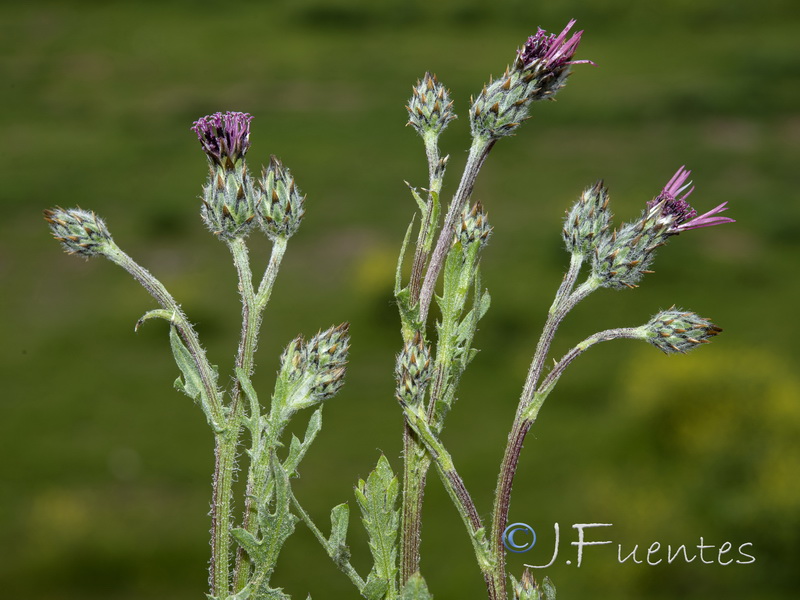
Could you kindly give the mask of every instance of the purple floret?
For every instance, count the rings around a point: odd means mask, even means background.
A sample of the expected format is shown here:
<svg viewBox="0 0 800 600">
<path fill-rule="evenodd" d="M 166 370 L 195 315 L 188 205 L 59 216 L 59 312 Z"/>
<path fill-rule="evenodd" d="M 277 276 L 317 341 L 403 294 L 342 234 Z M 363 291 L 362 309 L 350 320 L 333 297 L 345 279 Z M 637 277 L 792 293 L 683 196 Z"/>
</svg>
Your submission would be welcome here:
<svg viewBox="0 0 800 600">
<path fill-rule="evenodd" d="M 245 155 L 249 147 L 249 129 L 252 116 L 246 113 L 236 112 L 230 112 L 222 113 L 218 112 L 197 120 L 192 128 L 199 138 L 203 150 L 214 163 L 224 167 L 230 167 Z"/>
</svg>

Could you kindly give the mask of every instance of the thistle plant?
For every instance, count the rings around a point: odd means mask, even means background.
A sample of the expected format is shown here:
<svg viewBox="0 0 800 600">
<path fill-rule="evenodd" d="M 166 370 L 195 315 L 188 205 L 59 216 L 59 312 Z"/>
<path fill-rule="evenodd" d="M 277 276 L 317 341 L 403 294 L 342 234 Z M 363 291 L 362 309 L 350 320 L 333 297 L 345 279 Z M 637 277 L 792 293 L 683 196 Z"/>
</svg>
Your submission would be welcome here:
<svg viewBox="0 0 800 600">
<path fill-rule="evenodd" d="M 294 492 L 292 481 L 321 428 L 323 408 L 344 385 L 350 340 L 347 322 L 288 342 L 282 354 L 272 397 L 265 403 L 251 384 L 261 324 L 289 239 L 300 231 L 306 202 L 290 170 L 273 156 L 256 179 L 246 161 L 252 116 L 239 112 L 216 113 L 197 120 L 193 127 L 210 167 L 199 208 L 203 224 L 231 251 L 242 303 L 242 328 L 230 385 L 224 387 L 216 366 L 211 363 L 189 318 L 163 284 L 118 247 L 104 221 L 89 210 L 55 208 L 44 212 L 52 232 L 67 252 L 87 257 L 103 256 L 127 271 L 153 296 L 159 307 L 146 312 L 135 326 L 157 318 L 169 324 L 169 344 L 180 374 L 174 385 L 200 406 L 213 433 L 215 461 L 211 518 L 211 551 L 208 598 L 214 600 L 285 599 L 289 596 L 272 582 L 279 553 L 300 522 L 309 528 L 335 564 L 367 600 L 425 600 L 432 597 L 421 573 L 420 548 L 424 495 L 430 469 L 435 470 L 463 523 L 490 600 L 555 600 L 555 586 L 548 577 L 538 584 L 527 569 L 518 579 L 507 572 L 504 542 L 513 485 L 523 444 L 543 405 L 570 364 L 593 345 L 616 339 L 642 339 L 667 354 L 684 353 L 711 340 L 722 329 L 694 313 L 673 307 L 656 313 L 646 324 L 594 332 L 545 369 L 555 334 L 566 315 L 599 288 L 635 289 L 649 271 L 657 249 L 683 232 L 731 222 L 724 203 L 699 216 L 687 200 L 694 190 L 684 166 L 648 201 L 637 219 L 613 227 L 609 193 L 602 180 L 586 187 L 567 211 L 560 234 L 571 260 L 548 311 L 510 427 L 490 513 L 477 507 L 441 437 L 448 414 L 457 400 L 460 379 L 477 353 L 475 341 L 478 324 L 490 308 L 491 297 L 482 284 L 480 265 L 493 231 L 483 202 L 471 202 L 475 180 L 496 142 L 518 132 L 538 101 L 554 98 L 565 85 L 574 65 L 594 63 L 574 58 L 583 32 L 571 34 L 573 20 L 556 36 L 540 29 L 526 40 L 502 75 L 481 88 L 468 110 L 472 141 L 466 164 L 444 214 L 441 197 L 449 157 L 440 155 L 439 138 L 456 116 L 448 89 L 428 72 L 413 87 L 407 109 L 410 125 L 422 139 L 429 170 L 425 188 L 409 188 L 418 210 L 406 232 L 396 270 L 394 293 L 399 311 L 402 343 L 393 369 L 403 434 L 402 474 L 396 475 L 387 457 L 381 455 L 374 470 L 354 486 L 355 499 L 368 537 L 373 566 L 364 576 L 352 566 L 347 538 L 351 511 L 345 502 L 331 508 L 329 534 L 316 524 Z M 248 236 L 261 233 L 272 242 L 271 257 L 257 287 L 249 260 Z M 247 472 L 245 495 L 234 503 L 232 486 L 237 469 Z M 303 439 L 285 434 L 294 418 L 307 418 Z"/>
</svg>

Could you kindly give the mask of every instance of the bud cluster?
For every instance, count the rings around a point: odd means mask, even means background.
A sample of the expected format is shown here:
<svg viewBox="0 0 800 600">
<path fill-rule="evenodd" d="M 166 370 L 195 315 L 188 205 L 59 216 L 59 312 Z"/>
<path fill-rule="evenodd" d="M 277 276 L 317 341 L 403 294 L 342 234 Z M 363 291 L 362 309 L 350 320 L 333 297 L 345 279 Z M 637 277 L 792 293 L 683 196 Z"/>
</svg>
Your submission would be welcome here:
<svg viewBox="0 0 800 600">
<path fill-rule="evenodd" d="M 452 109 L 453 102 L 450 98 L 449 91 L 437 80 L 436 76 L 426 72 L 424 76 L 412 89 L 412 96 L 406 108 L 409 114 L 409 120 L 407 124 L 412 126 L 421 137 L 429 133 L 435 136 L 439 135 L 456 116 Z"/>
<path fill-rule="evenodd" d="M 402 404 L 413 406 L 422 402 L 431 373 L 430 352 L 423 339 L 421 333 L 417 331 L 412 340 L 406 343 L 397 358 L 395 371 L 397 382 L 396 397 Z"/>
<path fill-rule="evenodd" d="M 209 159 L 210 173 L 209 178 L 203 189 L 203 204 L 201 210 L 202 219 L 211 232 L 224 240 L 246 235 L 252 226 L 255 215 L 255 196 L 251 179 L 248 173 L 244 157 L 249 147 L 249 129 L 252 118 L 249 114 L 237 112 L 218 113 L 201 118 L 195 122 L 192 128 L 197 135 L 203 150 Z"/>
<path fill-rule="evenodd" d="M 567 250 L 572 253 L 588 254 L 607 231 L 611 215 L 608 209 L 609 198 L 607 190 L 603 185 L 603 181 L 598 181 L 595 185 L 584 190 L 580 197 L 567 214 L 562 234 Z"/>
<path fill-rule="evenodd" d="M 710 343 L 710 339 L 720 333 L 722 329 L 715 325 L 709 320 L 701 317 L 692 312 L 678 310 L 674 308 L 660 312 L 641 328 L 644 339 L 667 354 L 685 353 L 701 344 Z"/>
<path fill-rule="evenodd" d="M 516 581 L 514 577 L 510 575 L 511 583 L 511 598 L 514 600 L 555 600 L 556 596 L 555 587 L 547 576 L 545 578 L 542 587 L 537 583 L 530 570 L 526 568 L 520 580 Z"/>
<path fill-rule="evenodd" d="M 66 251 L 71 254 L 77 254 L 87 257 L 106 254 L 109 244 L 113 244 L 112 238 L 103 220 L 96 216 L 94 212 L 85 211 L 81 209 L 64 209 L 57 207 L 51 210 L 44 210 L 43 214 L 55 239 L 60 242 Z"/>
<path fill-rule="evenodd" d="M 260 227 L 271 240 L 279 237 L 290 238 L 298 229 L 305 213 L 304 204 L 305 198 L 300 192 L 289 169 L 284 166 L 275 156 L 271 156 L 269 167 L 263 170 L 262 176 L 256 184 L 258 198 L 257 209 Z"/>
<path fill-rule="evenodd" d="M 474 243 L 479 243 L 482 247 L 487 243 L 492 231 L 487 218 L 487 214 L 479 200 L 470 210 L 465 206 L 462 216 L 461 226 L 456 233 L 455 242 L 461 242 L 462 248 L 466 249 Z"/>
<path fill-rule="evenodd" d="M 522 121 L 528 118 L 530 102 L 551 98 L 565 85 L 572 64 L 587 63 L 592 61 L 572 61 L 583 31 L 567 39 L 567 34 L 576 21 L 571 20 L 558 37 L 539 29 L 536 35 L 529 37 L 510 68 L 498 79 L 485 86 L 471 107 L 470 118 L 473 136 L 495 139 L 513 134 Z"/>
</svg>

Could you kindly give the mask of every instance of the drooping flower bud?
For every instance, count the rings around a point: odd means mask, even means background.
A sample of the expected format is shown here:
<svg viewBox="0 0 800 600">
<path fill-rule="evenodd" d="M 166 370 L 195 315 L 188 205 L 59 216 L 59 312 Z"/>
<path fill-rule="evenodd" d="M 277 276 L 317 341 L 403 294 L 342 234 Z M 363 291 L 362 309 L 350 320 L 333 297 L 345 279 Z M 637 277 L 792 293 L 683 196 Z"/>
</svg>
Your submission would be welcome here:
<svg viewBox="0 0 800 600">
<path fill-rule="evenodd" d="M 601 180 L 592 187 L 585 189 L 568 213 L 566 217 L 562 234 L 567 250 L 572 253 L 588 254 L 596 245 L 608 228 L 611 215 L 608 209 L 609 198 L 607 190 Z"/>
<path fill-rule="evenodd" d="M 296 185 L 291 173 L 276 157 L 272 155 L 269 166 L 262 173 L 262 177 L 257 183 L 257 191 L 259 198 L 257 204 L 258 221 L 261 228 L 269 238 L 274 240 L 279 237 L 289 238 L 297 231 L 305 213 L 304 203 L 305 199 Z"/>
<path fill-rule="evenodd" d="M 249 114 L 237 112 L 218 113 L 201 118 L 195 122 L 192 129 L 198 135 L 201 145 L 209 160 L 210 170 L 209 177 L 203 189 L 203 204 L 201 208 L 202 219 L 210 231 L 222 239 L 228 240 L 246 235 L 252 226 L 255 215 L 255 196 L 252 182 L 247 170 L 244 158 L 249 146 L 249 128 L 252 118 Z"/>
<path fill-rule="evenodd" d="M 501 77 L 484 87 L 470 109 L 470 118 L 473 136 L 495 139 L 513 134 L 522 121 L 528 118 L 529 106 L 533 101 L 551 98 L 565 85 L 572 64 L 591 63 L 587 60 L 572 60 L 583 32 L 578 32 L 566 39 L 576 20 L 571 20 L 562 32 L 556 36 L 541 29 L 534 36 L 530 36 L 517 56 L 513 64 Z"/>
<path fill-rule="evenodd" d="M 79 209 L 64 209 L 57 207 L 51 210 L 43 210 L 44 218 L 48 223 L 53 237 L 61 243 L 66 252 L 87 257 L 106 254 L 109 247 L 114 242 L 103 220 L 92 212 Z"/>
<path fill-rule="evenodd" d="M 421 333 L 417 331 L 412 340 L 406 343 L 397 358 L 395 371 L 397 383 L 396 397 L 402 404 L 411 406 L 419 404 L 423 399 L 431 373 L 430 362 L 430 351 L 424 342 Z"/>
<path fill-rule="evenodd" d="M 692 312 L 679 310 L 674 308 L 659 312 L 645 325 L 639 329 L 642 333 L 642 338 L 667 354 L 685 353 L 701 344 L 710 343 L 710 339 L 720 333 L 722 329 L 713 324 L 710 320 L 703 318 Z"/>
<path fill-rule="evenodd" d="M 471 209 L 465 208 L 462 214 L 462 219 L 460 228 L 456 231 L 455 241 L 461 243 L 463 249 L 466 249 L 473 244 L 478 243 L 483 246 L 487 243 L 492 231 L 487 218 L 487 214 L 479 200 Z"/>
<path fill-rule="evenodd" d="M 409 120 L 407 124 L 412 126 L 420 136 L 425 136 L 428 132 L 437 137 L 456 116 L 452 109 L 453 102 L 450 98 L 449 91 L 437 80 L 436 76 L 426 71 L 424 76 L 412 89 L 412 96 L 406 108 L 409 114 Z"/>
</svg>

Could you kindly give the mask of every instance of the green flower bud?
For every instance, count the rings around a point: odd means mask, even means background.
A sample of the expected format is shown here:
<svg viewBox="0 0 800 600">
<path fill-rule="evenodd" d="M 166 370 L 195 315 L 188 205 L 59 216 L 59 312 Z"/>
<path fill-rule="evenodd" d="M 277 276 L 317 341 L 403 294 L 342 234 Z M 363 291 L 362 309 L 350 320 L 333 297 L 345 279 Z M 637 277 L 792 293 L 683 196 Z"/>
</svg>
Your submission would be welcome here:
<svg viewBox="0 0 800 600">
<path fill-rule="evenodd" d="M 306 343 L 300 336 L 290 342 L 282 354 L 276 396 L 283 398 L 290 412 L 313 406 L 334 396 L 344 384 L 349 346 L 348 322 L 336 327 L 332 327 L 317 334 Z"/>
<path fill-rule="evenodd" d="M 431 373 L 430 352 L 423 339 L 421 333 L 417 331 L 413 339 L 405 344 L 397 359 L 395 372 L 397 381 L 396 396 L 401 403 L 407 405 L 415 405 L 422 402 Z"/>
<path fill-rule="evenodd" d="M 255 194 L 251 179 L 242 160 L 236 170 L 224 170 L 212 167 L 210 173 L 209 178 L 203 189 L 203 203 L 201 209 L 201 216 L 208 229 L 221 239 L 230 239 L 246 235 L 252 227 L 255 219 Z"/>
<path fill-rule="evenodd" d="M 424 137 L 427 132 L 437 136 L 445 129 L 450 121 L 457 118 L 452 109 L 452 103 L 448 90 L 437 80 L 436 76 L 426 72 L 423 78 L 412 89 L 413 94 L 406 108 L 409 114 L 409 120 L 407 124 L 412 126 L 420 136 Z"/>
<path fill-rule="evenodd" d="M 307 368 L 312 375 L 311 388 L 311 393 L 320 401 L 333 397 L 344 384 L 349 346 L 349 323 L 344 323 L 319 333 L 310 340 L 306 346 Z"/>
<path fill-rule="evenodd" d="M 703 318 L 692 312 L 682 311 L 674 308 L 660 312 L 652 318 L 650 322 L 640 328 L 644 339 L 667 354 L 685 353 L 702 344 L 710 343 L 710 339 L 720 333 L 722 329 L 713 324 L 710 320 Z"/>
<path fill-rule="evenodd" d="M 257 203 L 258 221 L 261 228 L 268 237 L 273 240 L 279 237 L 290 238 L 298 229 L 305 213 L 304 205 L 305 197 L 300 194 L 289 169 L 285 167 L 276 157 L 272 156 L 268 167 L 263 171 L 261 179 L 257 182 L 257 191 L 259 198 Z"/>
<path fill-rule="evenodd" d="M 96 216 L 94 212 L 85 211 L 80 209 L 64 209 L 57 207 L 51 210 L 44 210 L 43 213 L 54 238 L 61 243 L 66 252 L 87 257 L 106 254 L 113 240 L 103 220 Z"/>
<path fill-rule="evenodd" d="M 492 231 L 482 204 L 478 201 L 471 209 L 463 208 L 461 225 L 456 234 L 455 241 L 460 242 L 465 251 L 471 244 L 478 243 L 483 246 L 487 243 Z"/>
<path fill-rule="evenodd" d="M 571 253 L 587 254 L 593 250 L 608 228 L 611 215 L 607 208 L 609 201 L 607 190 L 603 185 L 603 181 L 599 181 L 592 187 L 585 189 L 568 213 L 566 217 L 562 234 L 567 250 Z"/>
</svg>

